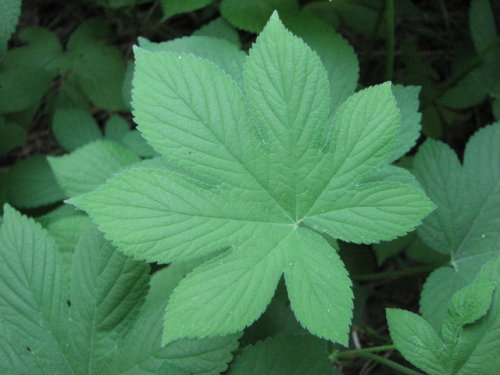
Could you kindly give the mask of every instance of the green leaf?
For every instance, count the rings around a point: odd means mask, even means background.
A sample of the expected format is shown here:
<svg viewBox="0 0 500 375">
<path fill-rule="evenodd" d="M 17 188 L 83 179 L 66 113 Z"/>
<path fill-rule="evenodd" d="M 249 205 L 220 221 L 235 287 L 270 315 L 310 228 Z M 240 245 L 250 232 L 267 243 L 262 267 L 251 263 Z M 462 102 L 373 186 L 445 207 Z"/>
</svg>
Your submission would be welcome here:
<svg viewBox="0 0 500 375">
<path fill-rule="evenodd" d="M 415 314 L 402 310 L 388 309 L 387 314 L 391 335 L 397 348 L 407 360 L 430 374 L 448 374 L 446 375 L 481 373 L 487 374 L 495 372 L 500 362 L 496 340 L 500 326 L 500 311 L 498 300 L 500 293 L 497 285 L 500 278 L 500 257 L 496 257 L 486 264 L 479 273 L 474 282 L 454 294 L 450 303 L 441 329 L 442 333 L 442 341 L 426 320 Z"/>
<path fill-rule="evenodd" d="M 497 33 L 493 11 L 489 0 L 472 0 L 470 5 L 469 16 L 469 22 L 470 32 L 477 52 L 480 53 L 494 42 L 497 37 Z"/>
<path fill-rule="evenodd" d="M 122 143 L 128 148 L 139 156 L 145 158 L 150 158 L 158 155 L 149 145 L 146 141 L 142 136 L 140 132 L 136 130 L 132 130 L 126 134 L 123 138 Z"/>
<path fill-rule="evenodd" d="M 0 113 L 8 113 L 21 111 L 29 108 L 33 106 L 38 107 L 39 102 L 49 88 L 50 84 L 57 73 L 54 63 L 61 53 L 62 48 L 56 36 L 50 31 L 46 29 L 38 27 L 24 28 L 19 34 L 19 37 L 26 45 L 22 47 L 11 49 L 6 55 L 0 69 Z"/>
<path fill-rule="evenodd" d="M 18 125 L 13 123 L 5 124 L 0 121 L 0 155 L 5 154 L 23 145 L 26 141 L 26 135 L 24 129 Z"/>
<path fill-rule="evenodd" d="M 373 87 L 353 96 L 342 104 L 331 121 L 328 76 L 318 56 L 307 45 L 284 28 L 278 16 L 274 14 L 250 51 L 244 65 L 244 80 L 239 84 L 218 65 L 192 55 L 136 49 L 133 99 L 134 113 L 138 128 L 148 142 L 163 157 L 147 161 L 119 174 L 94 191 L 74 198 L 69 202 L 87 212 L 109 239 L 124 252 L 140 259 L 165 263 L 201 258 L 205 261 L 180 283 L 167 307 L 164 341 L 185 337 L 209 337 L 238 332 L 258 318 L 267 307 L 284 270 L 296 318 L 310 331 L 329 340 L 346 342 L 352 306 L 349 280 L 336 254 L 315 231 L 354 242 L 367 242 L 395 238 L 414 228 L 433 206 L 410 178 L 401 179 L 401 173 L 392 171 L 378 178 L 373 170 L 388 168 L 389 156 L 399 131 L 399 113 L 389 84 Z M 310 274 L 308 287 L 312 294 L 305 295 L 298 285 Z M 326 276 L 322 280 L 313 272 L 320 268 Z M 308 306 L 311 295 L 318 296 L 312 300 L 316 312 Z M 336 312 L 334 323 L 328 310 Z M 351 228 L 359 223 L 358 232 Z M 362 183 L 368 175 L 370 183 Z"/>
<path fill-rule="evenodd" d="M 68 364 L 66 355 L 62 350 L 65 340 L 62 327 L 63 310 L 61 270 L 61 264 L 54 241 L 49 236 L 42 228 L 31 219 L 26 218 L 6 204 L 4 208 L 4 221 L 0 229 L 0 254 L 1 260 L 0 271 L 0 312 L 2 320 L 11 327 L 15 336 L 15 344 L 11 346 L 16 350 L 29 348 L 30 360 L 45 364 L 43 370 L 55 374 L 65 374 L 72 373 Z"/>
<path fill-rule="evenodd" d="M 327 24 L 307 11 L 302 11 L 297 16 L 285 21 L 286 26 L 295 34 L 304 40 L 318 55 L 327 72 L 330 85 L 330 93 L 331 99 L 330 112 L 333 113 L 341 103 L 353 94 L 358 84 L 359 72 L 359 64 L 358 59 L 353 49 L 345 39 Z"/>
<path fill-rule="evenodd" d="M 236 46 L 228 41 L 206 36 L 191 36 L 160 43 L 153 43 L 143 38 L 139 38 L 139 46 L 147 51 L 156 52 L 169 52 L 179 55 L 178 58 L 183 54 L 192 54 L 198 57 L 211 61 L 220 67 L 234 79 L 240 83 L 242 79 L 243 64 L 245 59 L 245 53 Z"/>
<path fill-rule="evenodd" d="M 112 115 L 107 121 L 105 127 L 105 138 L 115 141 L 119 142 L 123 141 L 124 137 L 129 133 L 130 129 L 130 125 L 125 119 L 120 116 L 116 115 Z"/>
<path fill-rule="evenodd" d="M 54 173 L 58 183 L 68 197 L 72 197 L 87 192 L 91 191 L 103 183 L 116 172 L 122 168 L 132 164 L 138 162 L 139 158 L 131 151 L 116 142 L 104 140 L 88 143 L 88 144 L 67 155 L 59 157 L 49 157 L 48 161 Z M 78 169 L 78 173 L 74 172 Z"/>
<path fill-rule="evenodd" d="M 68 68 L 74 74 L 75 78 L 83 92 L 95 106 L 112 111 L 127 109 L 122 97 L 122 85 L 124 80 L 126 67 L 120 50 L 116 47 L 106 44 L 104 38 L 106 38 L 110 32 L 109 27 L 98 20 L 90 19 L 80 25 L 71 36 L 69 41 L 67 50 Z"/>
<path fill-rule="evenodd" d="M 421 115 L 419 111 L 419 99 L 420 87 L 416 86 L 403 86 L 397 85 L 393 87 L 393 91 L 401 116 L 401 125 L 400 134 L 398 138 L 392 155 L 391 160 L 395 160 L 405 155 L 415 144 L 419 136 L 421 129 L 420 120 L 421 122 Z"/>
<path fill-rule="evenodd" d="M 102 138 L 101 132 L 97 123 L 89 112 L 77 109 L 59 109 L 54 114 L 52 125 L 52 130 L 57 141 L 66 151 L 72 151 L 88 143 Z"/>
<path fill-rule="evenodd" d="M 285 279 L 290 299 L 291 307 L 300 323 L 312 333 L 320 337 L 331 339 L 344 345 L 348 345 L 349 328 L 353 309 L 353 294 L 351 288 L 352 284 L 341 260 L 336 251 L 322 238 L 318 235 L 309 231 L 300 229 L 288 237 L 285 245 L 288 249 L 285 272 Z M 316 250 L 312 253 L 310 249 Z"/>
<path fill-rule="evenodd" d="M 1 61 L 6 50 L 8 41 L 15 30 L 21 11 L 21 0 L 9 0 L 0 2 L 0 61 Z"/>
<path fill-rule="evenodd" d="M 251 32 L 260 32 L 266 24 L 273 11 L 278 11 L 281 17 L 286 18 L 295 15 L 299 9 L 298 0 L 222 0 L 220 7 L 221 14 L 229 23 L 238 28 Z"/>
<path fill-rule="evenodd" d="M 241 48 L 241 43 L 237 31 L 222 18 L 219 17 L 214 20 L 203 26 L 192 34 L 194 36 L 204 36 L 221 39 L 225 40 L 233 44 L 239 48 Z"/>
<path fill-rule="evenodd" d="M 60 201 L 64 198 L 64 194 L 58 185 L 46 157 L 39 155 L 35 155 L 19 162 L 9 170 L 8 181 L 8 189 L 7 194 L 9 202 L 16 207 L 27 208 L 32 208 L 50 204 Z"/>
<path fill-rule="evenodd" d="M 284 374 L 295 375 L 309 374 L 310 375 L 322 375 L 331 373 L 331 365 L 327 355 L 325 343 L 320 340 L 310 336 L 279 335 L 253 345 L 245 347 L 240 355 L 236 358 L 232 367 L 229 373 L 231 375 L 258 375 L 262 374 L 271 375 L 280 375 Z"/>
<path fill-rule="evenodd" d="M 407 311 L 396 309 L 386 309 L 387 320 L 391 337 L 396 347 L 408 361 L 430 374 L 443 374 L 447 373 L 445 368 L 442 363 L 444 362 L 442 347 L 443 343 L 438 335 L 430 325 L 421 317 L 413 313 Z"/>
<path fill-rule="evenodd" d="M 478 271 L 488 260 L 499 254 L 498 244 L 500 240 L 498 229 L 500 225 L 500 157 L 497 151 L 500 140 L 500 124 L 496 123 L 480 130 L 470 139 L 465 151 L 463 167 L 455 154 L 445 145 L 435 141 L 428 141 L 421 147 L 414 160 L 414 170 L 418 179 L 437 206 L 436 211 L 427 217 L 419 229 L 420 236 L 433 249 L 444 254 L 448 253 L 453 269 L 439 272 L 448 274 L 446 278 L 432 276 L 424 287 L 421 299 L 421 310 L 424 316 L 437 326 L 441 324 L 445 309 L 453 293 L 465 285 L 471 282 Z"/>
<path fill-rule="evenodd" d="M 149 292 L 136 320 L 124 338 L 118 341 L 118 352 L 113 353 L 104 372 L 108 373 L 131 374 L 156 374 L 156 369 L 163 363 L 162 367 L 175 368 L 179 371 L 183 371 L 189 374 L 217 374 L 225 370 L 231 358 L 231 353 L 238 345 L 236 336 L 231 336 L 194 340 L 190 339 L 178 340 L 162 347 L 161 342 L 164 312 L 169 296 L 181 279 L 193 268 L 189 264 L 178 263 L 155 273 L 151 280 Z"/>
<path fill-rule="evenodd" d="M 71 348 L 75 359 L 74 372 L 79 373 L 101 373 L 100 368 L 108 352 L 116 343 L 117 335 L 133 322 L 146 292 L 149 279 L 149 265 L 126 257 L 111 246 L 95 228 L 91 228 L 80 240 L 75 250 L 72 264 L 71 277 L 71 314 L 70 318 L 74 323 L 71 329 Z"/>
<path fill-rule="evenodd" d="M 166 19 L 179 14 L 191 12 L 205 7 L 213 2 L 213 0 L 159 0 L 162 7 L 165 19 Z"/>
</svg>

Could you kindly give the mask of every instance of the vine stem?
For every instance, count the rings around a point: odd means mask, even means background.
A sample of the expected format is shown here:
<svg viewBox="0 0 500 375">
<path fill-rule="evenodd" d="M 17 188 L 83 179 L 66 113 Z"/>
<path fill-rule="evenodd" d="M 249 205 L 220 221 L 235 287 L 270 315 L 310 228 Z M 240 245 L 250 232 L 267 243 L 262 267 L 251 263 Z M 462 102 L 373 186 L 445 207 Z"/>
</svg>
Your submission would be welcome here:
<svg viewBox="0 0 500 375">
<path fill-rule="evenodd" d="M 394 345 L 382 345 L 380 346 L 376 346 L 358 349 L 343 351 L 335 354 L 334 357 L 337 358 L 341 358 L 347 356 L 356 355 L 360 356 L 360 353 L 368 353 L 385 351 L 394 350 L 396 349 Z"/>
<path fill-rule="evenodd" d="M 387 27 L 386 48 L 386 56 L 385 79 L 386 81 L 390 81 L 393 79 L 394 65 L 395 36 L 395 27 L 394 4 L 394 0 L 386 0 L 386 23 Z"/>
<path fill-rule="evenodd" d="M 379 363 L 383 365 L 394 369 L 401 372 L 402 374 L 411 375 L 423 375 L 423 373 L 413 370 L 398 363 L 381 356 L 372 354 L 373 353 L 362 352 L 364 353 L 359 353 L 359 356 Z"/>
<path fill-rule="evenodd" d="M 353 275 L 352 278 L 355 281 L 375 281 L 387 279 L 391 279 L 404 277 L 433 271 L 436 268 L 440 266 L 447 265 L 442 263 L 438 263 L 436 264 L 431 264 L 423 266 L 404 269 L 400 270 L 375 273 L 367 274 Z"/>
</svg>

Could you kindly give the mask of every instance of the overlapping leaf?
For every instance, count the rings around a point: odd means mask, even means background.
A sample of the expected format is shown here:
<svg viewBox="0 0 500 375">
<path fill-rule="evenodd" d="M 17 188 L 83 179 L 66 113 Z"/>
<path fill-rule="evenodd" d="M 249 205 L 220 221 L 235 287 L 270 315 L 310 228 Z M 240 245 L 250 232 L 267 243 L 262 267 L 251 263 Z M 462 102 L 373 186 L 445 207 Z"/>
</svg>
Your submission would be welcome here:
<svg viewBox="0 0 500 375">
<path fill-rule="evenodd" d="M 429 141 L 421 147 L 414 160 L 415 174 L 431 198 L 438 206 L 437 210 L 427 217 L 418 231 L 423 240 L 433 249 L 449 256 L 452 267 L 441 268 L 430 276 L 424 288 L 421 299 L 421 311 L 432 323 L 439 326 L 446 312 L 445 308 L 454 292 L 471 282 L 477 272 L 484 263 L 500 253 L 500 233 L 498 229 L 500 225 L 500 155 L 497 148 L 500 143 L 500 124 L 496 123 L 480 130 L 472 137 L 467 145 L 462 166 L 454 152 L 445 145 L 436 141 Z"/>
<path fill-rule="evenodd" d="M 352 307 L 350 280 L 337 254 L 320 233 L 356 243 L 368 243 L 397 237 L 413 229 L 433 207 L 419 188 L 398 181 L 378 179 L 372 173 L 387 166 L 400 130 L 400 115 L 389 84 L 371 87 L 350 97 L 330 117 L 330 87 L 327 74 L 320 59 L 304 42 L 287 31 L 275 13 L 257 40 L 245 62 L 243 73 L 243 88 L 218 65 L 191 55 L 136 49 L 133 103 L 135 118 L 143 135 L 152 147 L 167 159 L 172 168 L 134 168 L 121 174 L 93 192 L 72 199 L 71 203 L 87 211 L 107 237 L 126 253 L 150 261 L 171 262 L 219 254 L 194 270 L 178 285 L 167 308 L 164 340 L 168 341 L 183 337 L 212 336 L 237 332 L 257 319 L 269 303 L 280 278 L 284 274 L 293 310 L 300 323 L 316 335 L 346 344 Z M 362 181 L 368 176 L 373 176 L 368 183 Z"/>
</svg>

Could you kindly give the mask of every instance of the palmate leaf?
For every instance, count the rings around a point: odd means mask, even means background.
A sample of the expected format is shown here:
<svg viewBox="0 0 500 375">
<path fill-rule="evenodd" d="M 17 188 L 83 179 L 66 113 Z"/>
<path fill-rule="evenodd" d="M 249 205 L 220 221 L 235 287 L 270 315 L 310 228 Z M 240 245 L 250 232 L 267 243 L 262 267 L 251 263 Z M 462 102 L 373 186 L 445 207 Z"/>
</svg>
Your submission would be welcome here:
<svg viewBox="0 0 500 375">
<path fill-rule="evenodd" d="M 449 256 L 451 267 L 440 268 L 430 275 L 424 287 L 421 298 L 421 312 L 435 327 L 439 327 L 446 312 L 446 307 L 454 292 L 471 282 L 483 264 L 500 253 L 500 231 L 500 156 L 498 152 L 500 141 L 500 124 L 496 123 L 480 130 L 472 136 L 466 147 L 463 167 L 453 151 L 445 145 L 436 141 L 428 141 L 421 147 L 414 160 L 414 169 L 416 176 L 431 198 L 438 206 L 437 210 L 427 217 L 418 231 L 422 239 L 433 249 Z"/>
<path fill-rule="evenodd" d="M 351 282 L 336 252 L 322 236 L 322 232 L 351 242 L 366 243 L 395 238 L 413 229 L 432 208 L 430 202 L 416 186 L 376 179 L 372 171 L 387 167 L 399 130 L 399 113 L 389 83 L 373 87 L 354 95 L 342 104 L 331 120 L 328 76 L 319 58 L 303 41 L 291 34 L 274 14 L 252 48 L 243 68 L 243 88 L 215 63 L 190 55 L 136 49 L 133 102 L 134 113 L 139 129 L 150 145 L 168 160 L 170 166 L 163 169 L 138 167 L 123 172 L 95 191 L 72 199 L 71 203 L 88 212 L 108 238 L 124 252 L 137 258 L 168 263 L 219 254 L 190 272 L 177 287 L 167 308 L 165 323 L 165 342 L 183 337 L 214 336 L 236 332 L 255 321 L 266 308 L 282 275 L 285 279 L 294 313 L 302 325 L 318 336 L 346 344 L 352 308 Z M 368 174 L 372 177 L 369 183 L 362 183 Z"/>
</svg>

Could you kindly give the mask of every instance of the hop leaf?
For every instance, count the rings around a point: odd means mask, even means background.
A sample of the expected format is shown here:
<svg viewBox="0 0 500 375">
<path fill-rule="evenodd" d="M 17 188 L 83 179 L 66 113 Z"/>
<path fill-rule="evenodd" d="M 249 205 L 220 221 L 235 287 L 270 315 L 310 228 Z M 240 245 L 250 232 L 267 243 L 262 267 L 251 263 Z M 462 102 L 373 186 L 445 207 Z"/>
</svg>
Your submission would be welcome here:
<svg viewBox="0 0 500 375">
<path fill-rule="evenodd" d="M 386 179 L 367 178 L 387 166 L 400 130 L 400 116 L 389 84 L 374 86 L 349 97 L 330 117 L 330 84 L 321 60 L 303 41 L 291 34 L 274 14 L 250 51 L 244 66 L 243 84 L 239 84 L 214 63 L 189 55 L 136 49 L 133 103 L 135 118 L 143 135 L 156 151 L 169 160 L 172 168 L 158 169 L 136 168 L 122 173 L 99 189 L 71 200 L 74 205 L 88 212 L 104 233 L 123 251 L 137 258 L 166 263 L 208 256 L 212 258 L 191 272 L 174 291 L 166 312 L 164 341 L 182 337 L 213 336 L 237 332 L 257 319 L 265 310 L 283 273 L 295 315 L 304 327 L 318 336 L 346 345 L 352 312 L 351 282 L 335 249 L 328 244 L 323 235 L 358 243 L 368 243 L 395 238 L 412 230 L 434 206 L 419 188 Z"/>
</svg>

